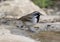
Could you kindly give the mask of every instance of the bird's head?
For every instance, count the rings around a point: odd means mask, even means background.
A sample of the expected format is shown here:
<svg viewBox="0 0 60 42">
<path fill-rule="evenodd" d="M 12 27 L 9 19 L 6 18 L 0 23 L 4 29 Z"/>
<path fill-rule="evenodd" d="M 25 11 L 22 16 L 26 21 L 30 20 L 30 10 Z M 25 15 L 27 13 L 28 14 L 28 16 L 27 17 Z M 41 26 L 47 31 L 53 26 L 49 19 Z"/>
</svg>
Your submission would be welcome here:
<svg viewBox="0 0 60 42">
<path fill-rule="evenodd" d="M 42 15 L 40 12 L 36 11 L 34 11 L 33 14 L 36 19 L 37 17 L 37 24 L 39 21 L 40 15 Z"/>
<path fill-rule="evenodd" d="M 38 16 L 42 15 L 40 12 L 36 11 L 35 12 L 34 10 L 33 15 Z"/>
</svg>

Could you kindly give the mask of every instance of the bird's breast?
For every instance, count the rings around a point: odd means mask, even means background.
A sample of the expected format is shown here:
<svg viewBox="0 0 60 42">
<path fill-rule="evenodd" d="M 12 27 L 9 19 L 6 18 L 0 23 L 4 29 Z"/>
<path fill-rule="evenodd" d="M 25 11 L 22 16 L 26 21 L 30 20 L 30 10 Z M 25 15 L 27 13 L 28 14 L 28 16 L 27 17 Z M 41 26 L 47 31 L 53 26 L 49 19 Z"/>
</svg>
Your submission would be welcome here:
<svg viewBox="0 0 60 42">
<path fill-rule="evenodd" d="M 36 24 L 37 22 L 37 18 L 33 17 L 35 18 L 32 18 L 32 23 Z"/>
</svg>

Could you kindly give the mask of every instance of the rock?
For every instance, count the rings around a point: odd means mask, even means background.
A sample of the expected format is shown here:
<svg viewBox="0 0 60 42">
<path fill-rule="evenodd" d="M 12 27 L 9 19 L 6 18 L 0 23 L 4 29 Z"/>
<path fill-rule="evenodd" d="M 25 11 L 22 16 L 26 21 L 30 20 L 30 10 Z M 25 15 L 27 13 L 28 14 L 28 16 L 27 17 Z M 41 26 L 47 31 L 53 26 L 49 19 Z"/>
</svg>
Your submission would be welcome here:
<svg viewBox="0 0 60 42">
<path fill-rule="evenodd" d="M 46 15 L 46 13 L 40 8 L 34 4 L 32 4 L 34 3 L 29 0 L 7 0 L 0 3 L 0 13 L 3 14 L 1 13 L 5 14 L 0 18 L 4 17 L 7 18 L 19 18 L 30 13 L 35 12 L 33 11 L 38 11 L 43 14 Z M 27 9 L 27 7 L 28 7 L 28 8 Z"/>
<path fill-rule="evenodd" d="M 7 35 L 8 34 L 4 35 L 5 34 L 1 35 L 0 36 L 0 42 L 38 42 L 30 38 L 23 36 L 19 35 L 21 36 L 9 34 Z M 5 31 L 5 33 L 6 33 L 6 32 Z"/>
<path fill-rule="evenodd" d="M 45 16 L 41 16 L 40 18 L 40 22 L 46 23 L 50 22 L 48 23 L 59 22 L 60 22 L 60 16 L 56 15 L 47 15 Z"/>
<path fill-rule="evenodd" d="M 38 30 L 39 32 L 44 31 L 49 31 L 60 32 L 60 22 L 57 22 L 53 23 L 39 23 L 33 27 L 39 27 L 37 31 L 36 29 L 36 33 Z"/>
<path fill-rule="evenodd" d="M 5 35 L 9 35 L 10 33 L 11 32 L 7 29 L 0 28 L 0 36 Z"/>
<path fill-rule="evenodd" d="M 9 28 L 8 26 L 4 26 L 2 25 L 2 26 L 0 26 L 0 42 L 39 42 L 34 40 L 34 39 L 20 35 L 16 35 L 16 31 L 17 33 L 21 33 L 22 31 L 21 32 L 17 32 L 17 31 L 20 31 L 19 29 L 16 29 L 16 28 L 10 28 L 10 29 L 6 29 Z M 14 31 L 11 31 L 10 29 L 14 30 Z M 12 34 L 13 32 L 15 32 L 15 34 Z M 15 30 L 14 29 L 15 29 Z M 12 33 L 11 33 L 12 32 Z"/>
<path fill-rule="evenodd" d="M 48 15 L 54 15 L 57 14 L 53 12 L 57 11 L 51 8 L 47 8 L 49 9 L 44 8 L 44 10 L 47 14 Z"/>
</svg>

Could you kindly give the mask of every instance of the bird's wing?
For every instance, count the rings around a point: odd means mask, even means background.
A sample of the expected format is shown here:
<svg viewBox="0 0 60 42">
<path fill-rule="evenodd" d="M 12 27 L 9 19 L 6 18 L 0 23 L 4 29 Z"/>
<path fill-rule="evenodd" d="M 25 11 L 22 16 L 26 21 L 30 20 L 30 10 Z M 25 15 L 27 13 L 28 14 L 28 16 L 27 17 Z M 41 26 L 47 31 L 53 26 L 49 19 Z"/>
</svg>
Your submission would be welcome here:
<svg viewBox="0 0 60 42">
<path fill-rule="evenodd" d="M 31 21 L 32 17 L 33 17 L 32 14 L 28 14 L 28 15 L 22 17 L 17 20 L 27 21 Z"/>
</svg>

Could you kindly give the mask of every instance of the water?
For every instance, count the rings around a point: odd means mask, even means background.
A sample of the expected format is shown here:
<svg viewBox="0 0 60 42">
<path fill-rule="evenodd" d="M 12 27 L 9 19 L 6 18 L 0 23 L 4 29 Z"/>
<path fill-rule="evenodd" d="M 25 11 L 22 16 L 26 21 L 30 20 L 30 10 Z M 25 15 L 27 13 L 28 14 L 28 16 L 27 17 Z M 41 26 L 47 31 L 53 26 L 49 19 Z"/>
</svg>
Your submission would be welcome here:
<svg viewBox="0 0 60 42">
<path fill-rule="evenodd" d="M 37 39 L 42 42 L 60 42 L 60 32 L 41 32 L 32 36 L 34 39 Z"/>
</svg>

